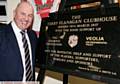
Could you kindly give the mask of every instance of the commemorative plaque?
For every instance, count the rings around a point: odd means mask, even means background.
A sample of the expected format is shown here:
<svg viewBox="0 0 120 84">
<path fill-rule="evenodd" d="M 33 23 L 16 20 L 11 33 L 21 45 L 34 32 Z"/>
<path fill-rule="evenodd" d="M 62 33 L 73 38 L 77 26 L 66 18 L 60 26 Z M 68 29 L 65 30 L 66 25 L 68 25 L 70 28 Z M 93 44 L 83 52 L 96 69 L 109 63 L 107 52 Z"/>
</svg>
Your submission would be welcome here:
<svg viewBox="0 0 120 84">
<path fill-rule="evenodd" d="M 119 13 L 93 14 L 82 14 L 79 12 L 73 12 L 75 13 L 71 13 L 59 14 L 58 13 L 57 18 L 49 17 L 50 18 L 46 21 L 46 25 L 44 25 L 44 27 L 46 34 L 46 38 L 47 40 L 45 44 L 45 50 L 44 50 L 46 58 L 46 62 L 47 68 L 52 70 L 70 74 L 74 73 L 80 76 L 85 74 L 85 76 L 89 74 L 89 75 L 94 74 L 100 76 L 111 78 L 120 79 L 120 17 Z M 94 80 L 94 76 L 90 76 L 93 77 Z"/>
</svg>

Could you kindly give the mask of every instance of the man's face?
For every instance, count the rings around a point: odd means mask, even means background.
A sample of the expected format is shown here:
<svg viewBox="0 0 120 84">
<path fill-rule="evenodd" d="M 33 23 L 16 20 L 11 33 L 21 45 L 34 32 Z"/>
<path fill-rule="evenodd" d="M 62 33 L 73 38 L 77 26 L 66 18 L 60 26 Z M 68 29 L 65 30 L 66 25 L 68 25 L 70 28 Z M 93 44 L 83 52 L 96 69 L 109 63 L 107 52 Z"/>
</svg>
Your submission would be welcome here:
<svg viewBox="0 0 120 84">
<path fill-rule="evenodd" d="M 32 7 L 28 4 L 26 3 L 24 3 L 20 5 L 16 10 L 15 12 L 14 10 L 14 18 L 15 22 L 18 27 L 19 28 L 23 30 L 24 30 L 30 27 L 32 23 L 34 15 L 33 16 L 33 11 Z"/>
</svg>

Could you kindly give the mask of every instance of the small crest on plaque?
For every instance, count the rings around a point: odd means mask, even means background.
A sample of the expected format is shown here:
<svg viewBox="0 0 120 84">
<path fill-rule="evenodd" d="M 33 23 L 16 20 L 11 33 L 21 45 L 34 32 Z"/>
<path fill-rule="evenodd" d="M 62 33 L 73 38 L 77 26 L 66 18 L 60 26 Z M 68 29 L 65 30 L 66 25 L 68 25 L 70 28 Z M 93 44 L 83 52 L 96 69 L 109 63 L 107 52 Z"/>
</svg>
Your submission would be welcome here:
<svg viewBox="0 0 120 84">
<path fill-rule="evenodd" d="M 70 35 L 69 37 L 68 44 L 71 48 L 75 47 L 78 43 L 78 36 L 76 35 Z"/>
</svg>

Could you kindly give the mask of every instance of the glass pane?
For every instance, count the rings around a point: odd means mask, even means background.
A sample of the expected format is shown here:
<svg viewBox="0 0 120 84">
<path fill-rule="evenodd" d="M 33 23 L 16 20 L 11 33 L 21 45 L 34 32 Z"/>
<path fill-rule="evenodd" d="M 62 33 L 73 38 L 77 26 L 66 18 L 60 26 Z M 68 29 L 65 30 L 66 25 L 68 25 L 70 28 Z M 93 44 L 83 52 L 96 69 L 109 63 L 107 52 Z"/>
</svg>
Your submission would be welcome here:
<svg viewBox="0 0 120 84">
<path fill-rule="evenodd" d="M 6 10 L 4 5 L 1 5 L 0 8 L 0 15 L 6 15 Z"/>
</svg>

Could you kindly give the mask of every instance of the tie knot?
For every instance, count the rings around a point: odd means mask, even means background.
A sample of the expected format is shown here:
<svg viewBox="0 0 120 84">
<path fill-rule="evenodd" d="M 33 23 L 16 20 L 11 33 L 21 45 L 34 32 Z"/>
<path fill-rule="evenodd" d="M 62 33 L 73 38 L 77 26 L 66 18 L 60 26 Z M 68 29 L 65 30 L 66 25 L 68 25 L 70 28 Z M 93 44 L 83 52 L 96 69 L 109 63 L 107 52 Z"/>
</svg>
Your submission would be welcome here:
<svg viewBox="0 0 120 84">
<path fill-rule="evenodd" d="M 25 35 L 25 30 L 22 30 L 20 33 L 23 35 Z"/>
</svg>

